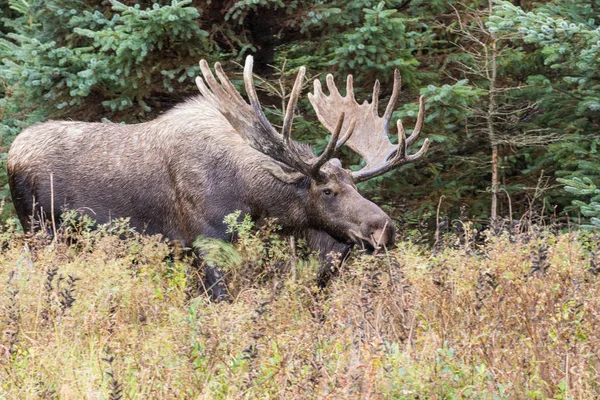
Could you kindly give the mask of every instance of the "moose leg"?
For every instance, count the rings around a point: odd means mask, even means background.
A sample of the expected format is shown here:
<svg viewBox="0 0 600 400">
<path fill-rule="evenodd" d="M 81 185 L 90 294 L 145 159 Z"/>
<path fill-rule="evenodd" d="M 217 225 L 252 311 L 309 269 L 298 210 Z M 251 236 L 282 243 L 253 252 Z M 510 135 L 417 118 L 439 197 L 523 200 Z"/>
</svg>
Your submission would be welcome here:
<svg viewBox="0 0 600 400">
<path fill-rule="evenodd" d="M 205 290 L 207 294 L 213 301 L 218 302 L 231 302 L 231 299 L 228 293 L 227 287 L 225 282 L 223 273 L 216 267 L 205 265 L 204 268 L 204 278 L 203 283 Z"/>
<path fill-rule="evenodd" d="M 232 302 L 228 293 L 227 286 L 223 274 L 217 266 L 211 266 L 204 262 L 204 258 L 202 256 L 202 252 L 195 250 L 192 255 L 193 261 L 189 269 L 186 273 L 186 277 L 188 281 L 187 298 L 190 299 L 200 295 L 207 295 L 212 301 L 219 302 Z"/>
<path fill-rule="evenodd" d="M 338 241 L 323 231 L 311 230 L 307 233 L 307 242 L 312 249 L 319 251 L 321 264 L 317 278 L 317 284 L 320 289 L 324 289 L 329 283 L 339 272 L 344 262 L 349 256 L 352 246 Z"/>
<path fill-rule="evenodd" d="M 340 243 L 327 254 L 321 256 L 321 265 L 318 273 L 317 280 L 318 287 L 322 289 L 326 288 L 330 281 L 337 276 L 343 264 L 348 257 L 353 246 Z"/>
</svg>

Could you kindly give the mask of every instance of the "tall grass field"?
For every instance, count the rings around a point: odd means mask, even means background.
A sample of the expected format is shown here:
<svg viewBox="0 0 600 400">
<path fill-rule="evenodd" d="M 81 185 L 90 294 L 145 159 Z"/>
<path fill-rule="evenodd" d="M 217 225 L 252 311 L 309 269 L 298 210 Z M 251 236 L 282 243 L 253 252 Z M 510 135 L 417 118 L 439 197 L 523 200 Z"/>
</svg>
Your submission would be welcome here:
<svg viewBox="0 0 600 400">
<path fill-rule="evenodd" d="M 277 234 L 275 225 L 256 231 L 247 220 L 234 227 L 240 239 L 235 245 L 203 240 L 197 242 L 207 254 L 207 262 L 219 263 L 226 272 L 232 303 L 213 303 L 196 290 L 189 260 L 172 255 L 175 250 L 162 239 L 134 233 L 124 221 L 92 229 L 90 220 L 69 220 L 55 236 L 23 234 L 8 225 L 0 233 L 0 399 L 575 399 L 600 399 L 600 262 L 598 238 L 590 233 L 551 233 L 549 229 L 526 225 L 497 234 L 472 232 L 467 225 L 463 233 L 441 238 L 434 250 L 405 239 L 392 249 L 371 256 L 355 250 L 337 278 L 322 292 L 315 285 L 318 264 L 315 257 Z"/>
</svg>

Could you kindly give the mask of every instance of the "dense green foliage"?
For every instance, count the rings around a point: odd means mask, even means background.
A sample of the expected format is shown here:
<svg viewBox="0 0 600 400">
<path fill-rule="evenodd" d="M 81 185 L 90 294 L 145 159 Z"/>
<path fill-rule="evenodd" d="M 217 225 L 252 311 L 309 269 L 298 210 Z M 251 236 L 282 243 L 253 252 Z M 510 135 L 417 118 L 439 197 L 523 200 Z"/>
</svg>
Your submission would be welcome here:
<svg viewBox="0 0 600 400">
<path fill-rule="evenodd" d="M 586 196 L 591 197 L 589 203 L 579 200 L 574 200 L 573 204 L 579 207 L 583 216 L 590 219 L 591 225 L 587 225 L 586 227 L 593 228 L 600 228 L 600 190 L 589 177 L 581 177 L 583 178 L 575 177 L 571 179 L 564 179 L 558 178 L 559 182 L 566 184 L 565 189 L 569 192 L 581 196 Z"/>
<path fill-rule="evenodd" d="M 496 9 L 498 13 L 490 20 L 490 30 L 514 33 L 514 42 L 526 63 L 527 73 L 526 80 L 527 86 L 521 94 L 537 102 L 537 115 L 533 121 L 537 129 L 546 129 L 560 135 L 560 140 L 546 146 L 547 155 L 532 160 L 536 167 L 549 169 L 559 176 L 591 178 L 597 182 L 600 178 L 600 162 L 599 153 L 600 137 L 598 130 L 600 119 L 600 2 L 596 1 L 582 3 L 565 1 L 544 3 L 539 7 L 527 12 L 503 0 Z M 592 216 L 585 206 L 581 213 L 588 217 Z M 574 181 L 563 181 L 572 187 Z M 594 192 L 584 193 L 568 190 L 578 194 L 591 194 Z M 581 207 L 584 203 L 579 201 L 575 204 Z"/>
<path fill-rule="evenodd" d="M 148 120 L 197 91 L 193 83 L 199 59 L 220 60 L 234 77 L 245 55 L 255 54 L 256 74 L 266 77 L 264 106 L 279 110 L 285 91 L 299 66 L 306 65 L 311 75 L 333 72 L 339 83 L 348 72 L 354 74 L 358 100 L 369 98 L 374 79 L 382 80 L 383 96 L 389 96 L 393 69 L 399 69 L 403 77 L 403 96 L 395 117 L 402 117 L 408 128 L 414 123 L 419 93 L 428 98 L 425 135 L 434 142 L 426 160 L 363 184 L 367 194 L 409 222 L 433 221 L 440 196 L 444 196 L 442 211 L 451 215 L 465 214 L 485 224 L 490 215 L 490 197 L 492 148 L 498 152 L 499 188 L 499 215 L 508 215 L 510 205 L 515 213 L 540 209 L 568 210 L 573 198 L 554 177 L 586 177 L 597 183 L 599 178 L 598 133 L 600 61 L 600 1 L 580 3 L 571 1 L 531 2 L 486 1 L 336 0 L 246 0 L 226 2 L 147 0 L 140 2 L 108 0 L 10 0 L 0 8 L 0 149 L 3 159 L 15 135 L 26 126 L 49 119 L 106 120 L 130 123 Z M 295 137 L 322 147 L 326 138 L 307 101 L 303 99 Z M 0 197 L 8 196 L 4 167 L 0 173 Z M 354 155 L 346 153 L 348 163 L 361 163 Z M 268 85 L 270 79 L 279 81 L 277 85 Z"/>
</svg>

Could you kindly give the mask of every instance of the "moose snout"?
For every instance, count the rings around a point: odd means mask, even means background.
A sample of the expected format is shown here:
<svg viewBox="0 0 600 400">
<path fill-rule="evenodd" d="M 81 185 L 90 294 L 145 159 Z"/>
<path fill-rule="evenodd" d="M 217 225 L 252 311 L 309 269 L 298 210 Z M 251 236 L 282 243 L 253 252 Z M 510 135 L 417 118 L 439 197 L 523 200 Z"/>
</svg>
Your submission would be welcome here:
<svg viewBox="0 0 600 400">
<path fill-rule="evenodd" d="M 393 246 L 395 242 L 395 230 L 393 222 L 390 218 L 382 218 L 377 221 L 371 226 L 370 233 L 369 241 L 373 248 L 377 249 L 381 247 L 385 247 L 387 248 Z"/>
</svg>

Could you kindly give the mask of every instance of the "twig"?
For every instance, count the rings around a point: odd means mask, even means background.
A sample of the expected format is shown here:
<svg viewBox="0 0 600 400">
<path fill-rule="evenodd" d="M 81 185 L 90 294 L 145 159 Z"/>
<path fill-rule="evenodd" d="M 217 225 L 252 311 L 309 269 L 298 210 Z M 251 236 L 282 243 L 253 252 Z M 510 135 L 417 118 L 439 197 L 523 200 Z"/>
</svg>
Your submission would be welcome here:
<svg viewBox="0 0 600 400">
<path fill-rule="evenodd" d="M 433 245 L 434 253 L 437 248 L 439 241 L 440 232 L 439 225 L 439 218 L 442 201 L 445 197 L 446 196 L 442 195 L 439 200 L 437 208 L 436 217 L 436 223 L 435 240 L 434 247 Z"/>
</svg>

